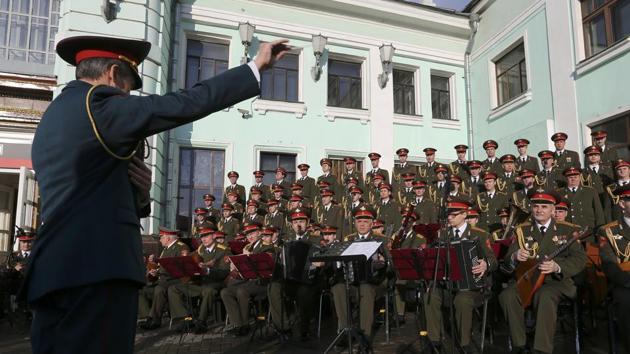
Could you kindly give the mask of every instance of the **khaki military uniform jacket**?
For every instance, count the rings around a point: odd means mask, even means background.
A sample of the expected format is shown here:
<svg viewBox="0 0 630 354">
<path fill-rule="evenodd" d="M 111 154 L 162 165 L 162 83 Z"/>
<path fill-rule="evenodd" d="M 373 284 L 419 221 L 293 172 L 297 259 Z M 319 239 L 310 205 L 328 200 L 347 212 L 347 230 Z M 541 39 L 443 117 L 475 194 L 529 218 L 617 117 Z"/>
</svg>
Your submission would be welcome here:
<svg viewBox="0 0 630 354">
<path fill-rule="evenodd" d="M 458 176 L 463 180 L 464 180 L 470 177 L 469 167 L 468 166 L 466 161 L 460 162 L 459 160 L 455 160 L 457 161 L 454 161 L 449 164 L 449 168 L 450 170 L 452 175 L 456 175 Z M 437 181 L 437 177 L 434 181 L 434 182 Z"/>
<path fill-rule="evenodd" d="M 208 269 L 208 273 L 202 277 L 202 283 L 213 282 L 222 282 L 229 273 L 229 264 L 226 260 L 231 253 L 227 246 L 222 244 L 214 243 L 210 251 L 201 244 L 194 253 L 199 255 L 204 263 L 212 262 Z"/>
<path fill-rule="evenodd" d="M 227 194 L 232 191 L 236 191 L 238 195 L 238 197 L 237 201 L 240 203 L 244 203 L 246 199 L 246 192 L 245 187 L 239 184 L 233 185 L 235 186 L 230 185 L 225 188 L 225 191 L 223 197 L 223 202 L 226 203 L 228 199 L 227 198 Z"/>
<path fill-rule="evenodd" d="M 606 192 L 605 187 L 613 183 L 614 183 L 614 173 L 611 167 L 606 165 L 600 164 L 597 172 L 593 171 L 591 166 L 586 165 L 584 170 L 581 176 L 583 185 L 593 187 L 600 197 L 600 199 L 604 197 Z"/>
<path fill-rule="evenodd" d="M 565 149 L 559 156 L 556 151 L 554 154 L 554 160 L 559 171 L 562 172 L 569 167 L 573 166 L 579 169 L 581 166 L 579 154 L 575 151 Z"/>
<path fill-rule="evenodd" d="M 509 196 L 512 196 L 512 194 L 515 190 L 516 178 L 517 177 L 516 172 L 512 172 L 508 178 L 507 174 L 504 172 L 502 172 L 496 183 L 497 189 L 502 192 Z"/>
<path fill-rule="evenodd" d="M 344 219 L 343 212 L 342 208 L 337 205 L 330 204 L 327 211 L 325 206 L 319 205 L 311 217 L 314 218 L 314 221 L 322 225 L 328 225 L 333 226 L 337 228 L 337 239 L 341 239 L 343 228 Z"/>
<path fill-rule="evenodd" d="M 315 179 L 311 177 L 307 176 L 305 177 L 301 177 L 296 180 L 296 184 L 297 183 L 303 186 L 302 195 L 312 200 L 318 195 L 318 189 L 315 183 Z"/>
<path fill-rule="evenodd" d="M 535 184 L 544 188 L 550 190 L 558 188 L 563 188 L 566 184 L 566 178 L 562 174 L 561 170 L 557 167 L 553 167 L 550 171 L 542 170 L 536 174 L 535 179 Z"/>
<path fill-rule="evenodd" d="M 225 233 L 225 241 L 233 241 L 236 235 L 241 229 L 239 220 L 234 217 L 230 217 L 229 219 L 222 218 L 219 222 L 217 226 L 218 230 Z"/>
<path fill-rule="evenodd" d="M 459 235 L 459 240 L 464 240 L 477 241 L 478 245 L 477 249 L 478 251 L 477 255 L 480 259 L 484 259 L 488 266 L 486 274 L 493 272 L 498 268 L 498 262 L 491 247 L 490 233 L 480 228 L 469 225 L 467 225 L 462 235 Z M 446 229 L 441 229 L 438 233 L 438 240 L 445 242 L 450 238 L 451 241 L 457 241 L 453 228 L 449 227 Z"/>
<path fill-rule="evenodd" d="M 373 169 L 366 173 L 365 184 L 365 186 L 368 186 L 368 188 L 371 188 L 373 181 L 374 176 L 377 174 L 383 176 L 383 182 L 388 183 L 390 183 L 389 176 L 389 171 L 385 170 L 386 169 L 377 168 L 375 172 L 374 169 Z"/>
<path fill-rule="evenodd" d="M 435 169 L 435 167 L 439 164 L 435 161 L 429 165 L 429 163 L 424 163 L 420 166 L 418 168 L 418 177 L 423 180 L 427 182 L 429 184 L 435 182 L 437 179 Z"/>
<path fill-rule="evenodd" d="M 621 209 L 619 205 L 619 197 L 615 195 L 616 189 L 620 187 L 619 182 L 616 182 L 611 184 L 606 187 L 606 198 L 604 204 L 604 210 L 607 221 L 619 220 L 623 214 Z"/>
<path fill-rule="evenodd" d="M 600 254 L 602 263 L 602 268 L 610 283 L 617 287 L 630 288 L 630 271 L 623 271 L 620 267 L 620 263 L 630 262 L 630 227 L 622 218 L 607 224 L 600 228 L 598 233 L 599 239 Z"/>
<path fill-rule="evenodd" d="M 414 210 L 419 218 L 415 221 L 419 224 L 432 224 L 438 222 L 438 210 L 437 206 L 434 202 L 427 198 L 423 196 L 419 203 L 417 198 L 413 198 L 412 205 L 414 205 Z"/>
<path fill-rule="evenodd" d="M 497 211 L 504 207 L 508 207 L 509 203 L 508 198 L 506 194 L 498 191 L 495 191 L 492 199 L 490 199 L 488 192 L 483 192 L 477 195 L 476 202 L 480 212 L 479 221 L 477 225 L 478 227 L 487 231 L 487 232 L 491 232 L 500 227 L 500 218 L 497 214 Z"/>
<path fill-rule="evenodd" d="M 570 206 L 567 220 L 572 223 L 577 224 L 583 227 L 587 226 L 593 228 L 605 224 L 605 218 L 599 197 L 593 188 L 579 186 L 574 194 L 568 187 L 561 190 L 561 194 L 570 202 Z"/>
<path fill-rule="evenodd" d="M 535 172 L 536 173 L 540 171 L 540 168 L 538 158 L 533 156 L 528 155 L 525 157 L 525 161 L 522 161 L 521 156 L 517 156 L 515 163 L 516 171 L 519 172 L 524 169 L 527 169 Z"/>
<path fill-rule="evenodd" d="M 402 217 L 401 215 L 400 204 L 395 201 L 391 198 L 389 198 L 388 202 L 384 204 L 382 201 L 376 204 L 377 218 L 383 221 L 385 227 L 386 233 L 389 228 L 393 232 L 397 231 L 401 225 Z"/>
<path fill-rule="evenodd" d="M 562 222 L 556 222 L 552 219 L 547 230 L 543 236 L 533 220 L 526 221 L 515 228 L 516 241 L 510 247 L 504 259 L 504 263 L 514 267 L 518 266 L 518 261 L 512 259 L 513 255 L 520 249 L 525 249 L 532 250 L 535 255 L 545 256 L 550 254 L 570 240 L 575 229 L 573 224 Z M 556 287 L 566 296 L 573 297 L 576 290 L 572 278 L 584 269 L 586 261 L 586 255 L 583 248 L 578 242 L 574 242 L 573 244 L 559 254 L 554 260 L 561 268 L 561 273 L 549 274 L 545 277 L 544 284 Z"/>
<path fill-rule="evenodd" d="M 392 182 L 391 182 L 393 189 L 394 194 L 398 187 L 402 186 L 403 182 L 401 175 L 407 173 L 416 173 L 417 171 L 416 167 L 412 165 L 407 161 L 403 167 L 400 163 L 394 165 L 392 173 Z"/>
<path fill-rule="evenodd" d="M 178 240 L 168 247 L 163 248 L 158 258 L 162 258 L 177 257 L 182 256 L 182 252 L 185 250 L 189 251 L 189 247 L 184 243 Z M 165 282 L 173 279 L 166 270 L 161 265 L 158 271 L 158 282 Z"/>
<path fill-rule="evenodd" d="M 605 145 L 605 147 L 602 152 L 601 155 L 601 162 L 606 165 L 611 166 L 612 166 L 614 162 L 618 159 L 618 151 L 616 147 L 608 145 Z M 587 165 L 586 161 L 584 165 Z"/>
<path fill-rule="evenodd" d="M 498 158 L 496 156 L 492 162 L 487 158 L 483 161 L 482 162 L 482 171 L 487 172 L 491 172 L 497 175 L 501 175 L 502 169 L 502 165 Z"/>
</svg>

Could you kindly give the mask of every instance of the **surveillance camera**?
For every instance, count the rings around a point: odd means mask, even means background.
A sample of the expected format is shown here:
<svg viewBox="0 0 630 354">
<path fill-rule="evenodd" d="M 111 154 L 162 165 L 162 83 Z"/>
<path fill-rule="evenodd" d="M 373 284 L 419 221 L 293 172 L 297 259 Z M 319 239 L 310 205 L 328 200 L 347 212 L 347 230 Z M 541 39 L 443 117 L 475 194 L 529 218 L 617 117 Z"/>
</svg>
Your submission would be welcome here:
<svg viewBox="0 0 630 354">
<path fill-rule="evenodd" d="M 238 112 L 241 114 L 243 119 L 251 118 L 252 117 L 249 111 L 249 110 L 238 108 Z"/>
</svg>

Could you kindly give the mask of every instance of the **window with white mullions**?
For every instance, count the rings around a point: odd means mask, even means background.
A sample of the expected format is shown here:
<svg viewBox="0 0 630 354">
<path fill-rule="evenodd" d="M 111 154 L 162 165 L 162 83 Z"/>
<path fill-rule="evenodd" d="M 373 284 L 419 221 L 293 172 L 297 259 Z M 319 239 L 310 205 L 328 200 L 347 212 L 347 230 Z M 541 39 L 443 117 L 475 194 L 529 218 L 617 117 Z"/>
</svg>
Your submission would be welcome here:
<svg viewBox="0 0 630 354">
<path fill-rule="evenodd" d="M 54 38 L 58 29 L 60 0 L 0 0 L 0 61 L 21 61 L 33 63 L 52 65 L 55 59 Z"/>
<path fill-rule="evenodd" d="M 272 68 L 263 72 L 261 76 L 261 98 L 267 100 L 271 100 L 291 102 L 299 102 L 298 94 L 299 76 L 299 54 L 286 54 L 280 61 L 276 62 Z"/>
<path fill-rule="evenodd" d="M 211 78 L 228 70 L 229 46 L 226 44 L 202 41 L 190 39 L 187 42 L 186 77 L 186 88 L 190 88 L 198 82 L 204 80 Z"/>
<path fill-rule="evenodd" d="M 396 69 L 393 69 L 394 110 L 396 114 L 415 115 L 415 91 L 414 72 Z"/>
<path fill-rule="evenodd" d="M 602 51 L 630 35 L 630 0 L 581 0 L 581 8 L 586 54 L 586 58 L 592 56 Z"/>
<path fill-rule="evenodd" d="M 361 64 L 331 59 L 328 62 L 328 96 L 327 105 L 333 107 L 337 107 L 358 109 L 362 109 L 362 93 L 361 70 Z"/>
<path fill-rule="evenodd" d="M 203 206 L 203 195 L 207 193 L 211 193 L 219 200 L 222 198 L 225 169 L 224 165 L 225 153 L 223 150 L 202 149 L 190 148 L 181 148 L 179 159 L 179 176 L 177 214 L 178 218 L 185 221 L 177 226 L 184 231 L 189 231 L 188 228 L 192 221 L 190 219 L 195 207 Z"/>
<path fill-rule="evenodd" d="M 450 78 L 437 75 L 431 75 L 431 88 L 432 110 L 433 118 L 449 120 L 452 119 L 451 106 Z"/>
<path fill-rule="evenodd" d="M 272 185 L 276 182 L 275 177 L 276 170 L 279 166 L 283 168 L 287 171 L 285 179 L 290 182 L 294 182 L 296 178 L 296 154 L 268 152 L 260 152 L 260 170 L 264 172 L 263 183 L 268 185 Z"/>
<path fill-rule="evenodd" d="M 500 58 L 495 62 L 496 78 L 498 105 L 500 106 L 519 96 L 527 90 L 527 77 L 526 62 L 524 44 L 522 43 L 513 49 Z"/>
</svg>

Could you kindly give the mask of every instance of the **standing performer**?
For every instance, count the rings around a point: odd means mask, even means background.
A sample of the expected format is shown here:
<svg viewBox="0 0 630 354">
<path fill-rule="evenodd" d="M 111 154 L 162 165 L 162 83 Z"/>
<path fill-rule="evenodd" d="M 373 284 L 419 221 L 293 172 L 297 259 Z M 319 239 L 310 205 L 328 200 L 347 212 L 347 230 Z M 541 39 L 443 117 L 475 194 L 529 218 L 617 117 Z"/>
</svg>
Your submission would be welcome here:
<svg viewBox="0 0 630 354">
<path fill-rule="evenodd" d="M 150 176 L 142 161 L 134 157 L 139 143 L 147 137 L 194 121 L 259 94 L 259 72 L 283 56 L 286 51 L 285 40 L 261 44 L 258 56 L 251 62 L 199 83 L 189 89 L 163 95 L 128 95 L 143 84 L 137 68 L 149 53 L 150 42 L 106 37 L 78 36 L 60 40 L 56 51 L 62 59 L 76 67 L 77 80 L 69 82 L 45 112 L 37 128 L 32 147 L 33 166 L 37 174 L 41 194 L 42 226 L 39 230 L 40 237 L 34 248 L 23 292 L 35 313 L 31 329 L 33 352 L 96 353 L 129 353 L 133 352 L 138 302 L 138 289 L 146 281 L 142 255 L 139 218 L 148 215 Z"/>
</svg>

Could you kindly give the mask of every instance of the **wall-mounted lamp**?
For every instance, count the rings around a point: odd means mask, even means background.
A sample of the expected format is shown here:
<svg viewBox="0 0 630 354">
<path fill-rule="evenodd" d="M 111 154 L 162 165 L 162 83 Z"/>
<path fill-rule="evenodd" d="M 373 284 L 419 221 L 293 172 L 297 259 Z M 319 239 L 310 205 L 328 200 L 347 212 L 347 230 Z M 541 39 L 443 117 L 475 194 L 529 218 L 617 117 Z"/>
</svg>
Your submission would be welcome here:
<svg viewBox="0 0 630 354">
<path fill-rule="evenodd" d="M 379 87 L 384 88 L 388 81 L 388 76 L 390 72 L 391 74 L 392 68 L 392 60 L 395 50 L 395 48 L 390 44 L 384 44 L 379 47 L 380 54 L 380 58 L 382 63 L 383 69 L 383 73 L 379 74 L 378 79 Z"/>
<path fill-rule="evenodd" d="M 108 24 L 109 23 L 116 19 L 116 15 L 118 6 L 118 2 L 122 0 L 103 0 L 102 3 L 101 10 L 102 16 Z"/>
<path fill-rule="evenodd" d="M 321 75 L 322 70 L 321 65 L 321 58 L 326 46 L 327 42 L 327 38 L 320 34 L 312 36 L 312 44 L 314 53 L 316 60 L 315 66 L 311 67 L 311 74 L 314 81 L 318 81 Z"/>
<path fill-rule="evenodd" d="M 241 114 L 243 119 L 248 119 L 252 117 L 249 110 L 239 108 L 237 109 L 240 114 Z"/>
<path fill-rule="evenodd" d="M 249 61 L 248 54 L 248 49 L 251 44 L 255 28 L 256 27 L 248 22 L 245 23 L 239 23 L 239 33 L 242 43 L 244 47 L 244 55 L 241 61 L 241 64 L 245 64 Z"/>
</svg>

